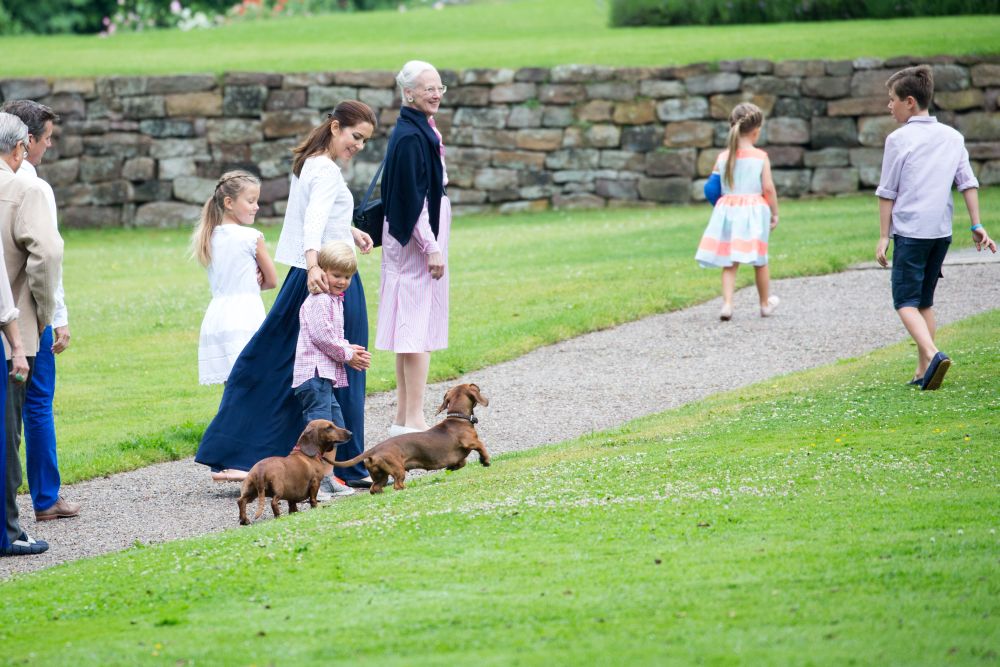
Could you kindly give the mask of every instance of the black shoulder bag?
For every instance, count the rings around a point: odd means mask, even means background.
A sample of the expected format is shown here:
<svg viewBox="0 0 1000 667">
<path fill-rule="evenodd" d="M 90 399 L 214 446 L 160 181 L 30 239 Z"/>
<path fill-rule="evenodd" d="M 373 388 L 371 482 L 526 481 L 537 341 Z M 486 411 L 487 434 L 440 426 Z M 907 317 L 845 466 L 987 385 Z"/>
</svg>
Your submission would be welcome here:
<svg viewBox="0 0 1000 667">
<path fill-rule="evenodd" d="M 382 235 L 384 216 L 384 210 L 381 198 L 371 201 L 372 194 L 381 174 L 386 160 L 382 160 L 368 188 L 360 205 L 354 209 L 353 222 L 355 227 L 365 232 L 371 237 L 374 247 L 382 246 Z"/>
</svg>

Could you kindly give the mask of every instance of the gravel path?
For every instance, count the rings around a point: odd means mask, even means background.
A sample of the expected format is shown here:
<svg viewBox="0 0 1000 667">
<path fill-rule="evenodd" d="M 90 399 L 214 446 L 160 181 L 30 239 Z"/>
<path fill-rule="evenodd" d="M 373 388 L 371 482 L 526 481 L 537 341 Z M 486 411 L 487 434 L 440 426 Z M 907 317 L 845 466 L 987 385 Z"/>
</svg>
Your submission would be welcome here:
<svg viewBox="0 0 1000 667">
<path fill-rule="evenodd" d="M 772 281 L 772 291 L 783 299 L 773 318 L 759 318 L 753 287 L 736 293 L 734 320 L 723 324 L 717 319 L 720 298 L 677 312 L 659 315 L 536 350 L 516 360 L 473 372 L 461 379 L 429 386 L 427 408 L 430 416 L 447 387 L 462 380 L 478 383 L 491 406 L 478 409 L 480 437 L 493 455 L 561 441 L 765 379 L 859 355 L 907 338 L 891 306 L 888 272 L 868 265 L 830 276 Z M 22 526 L 33 536 L 50 541 L 50 551 L 35 557 L 0 558 L 0 580 L 79 558 L 125 549 L 138 542 L 149 544 L 237 527 L 238 483 L 212 483 L 207 469 L 189 458 L 64 487 L 64 496 L 83 505 L 81 517 L 35 525 L 28 495 L 19 496 Z M 1000 305 L 1000 257 L 959 250 L 951 254 L 937 291 L 939 323 L 946 324 Z M 383 438 L 395 407 L 392 393 L 369 396 L 366 429 L 369 447 Z M 364 493 L 337 502 L 364 502 Z"/>
</svg>

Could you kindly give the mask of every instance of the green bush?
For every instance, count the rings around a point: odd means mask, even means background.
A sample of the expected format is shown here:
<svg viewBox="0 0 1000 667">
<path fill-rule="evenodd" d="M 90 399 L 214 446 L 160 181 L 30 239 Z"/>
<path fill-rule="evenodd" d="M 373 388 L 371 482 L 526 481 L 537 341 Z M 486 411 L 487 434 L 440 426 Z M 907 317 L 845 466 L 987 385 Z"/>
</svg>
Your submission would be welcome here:
<svg viewBox="0 0 1000 667">
<path fill-rule="evenodd" d="M 908 0 L 904 2 L 897 0 L 700 0 L 696 2 L 685 0 L 611 0 L 610 25 L 618 27 L 633 26 L 706 25 L 856 19 L 881 19 L 905 17 L 970 14 L 1000 14 L 1000 0 Z"/>
</svg>

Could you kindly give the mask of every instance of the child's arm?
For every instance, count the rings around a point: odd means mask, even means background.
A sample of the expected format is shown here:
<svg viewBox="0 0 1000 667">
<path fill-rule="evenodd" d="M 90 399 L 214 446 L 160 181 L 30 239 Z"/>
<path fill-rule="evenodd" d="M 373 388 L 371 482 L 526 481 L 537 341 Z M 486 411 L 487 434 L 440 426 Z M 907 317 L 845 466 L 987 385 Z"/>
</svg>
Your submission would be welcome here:
<svg viewBox="0 0 1000 667">
<path fill-rule="evenodd" d="M 342 315 L 338 315 L 336 308 L 330 309 L 329 297 L 322 295 L 310 295 L 304 303 L 305 317 L 308 327 L 308 334 L 310 339 L 316 347 L 328 357 L 339 363 L 349 362 L 355 354 L 355 348 L 342 336 L 343 326 Z"/>
<path fill-rule="evenodd" d="M 977 251 L 981 251 L 984 247 L 995 253 L 997 252 L 997 243 L 990 237 L 980 221 L 978 194 L 978 188 L 969 188 L 962 191 L 963 197 L 970 216 L 971 226 L 973 237 Z"/>
<path fill-rule="evenodd" d="M 880 235 L 875 254 L 877 263 L 883 267 L 888 267 L 886 254 L 889 246 L 889 234 L 894 203 L 894 199 L 890 199 L 879 197 Z"/>
<path fill-rule="evenodd" d="M 762 185 L 763 195 L 769 206 L 771 211 L 770 229 L 773 229 L 777 226 L 779 218 L 778 213 L 778 202 L 776 190 L 773 179 L 769 159 L 765 159 L 762 175 Z"/>
<path fill-rule="evenodd" d="M 273 289 L 277 284 L 277 275 L 275 266 L 267 250 L 263 236 L 259 236 L 257 242 L 255 258 L 258 268 L 258 281 L 261 290 L 266 290 Z"/>
</svg>

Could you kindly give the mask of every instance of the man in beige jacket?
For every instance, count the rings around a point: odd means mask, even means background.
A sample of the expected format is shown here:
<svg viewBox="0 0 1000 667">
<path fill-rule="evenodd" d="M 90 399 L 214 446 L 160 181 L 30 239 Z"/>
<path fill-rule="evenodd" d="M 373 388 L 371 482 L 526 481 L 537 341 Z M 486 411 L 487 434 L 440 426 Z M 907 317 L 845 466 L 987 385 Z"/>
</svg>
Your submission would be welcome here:
<svg viewBox="0 0 1000 667">
<path fill-rule="evenodd" d="M 5 534 L 0 541 L 1 553 L 8 555 L 24 555 L 40 553 L 48 547 L 44 542 L 33 540 L 19 527 L 16 494 L 22 480 L 21 467 L 18 453 L 22 423 L 21 418 L 25 392 L 25 383 L 30 377 L 30 370 L 39 345 L 39 335 L 51 322 L 55 307 L 55 294 L 60 275 L 63 247 L 62 239 L 51 223 L 48 205 L 43 191 L 36 181 L 15 175 L 27 153 L 27 126 L 15 116 L 0 111 L 0 237 L 8 280 L 19 315 L 17 321 L 27 356 L 28 373 L 16 372 L 21 368 L 16 357 L 7 363 L 16 381 L 9 384 L 6 400 L 4 493 Z M 11 359 L 10 342 L 5 334 L 4 345 L 7 358 Z"/>
</svg>

